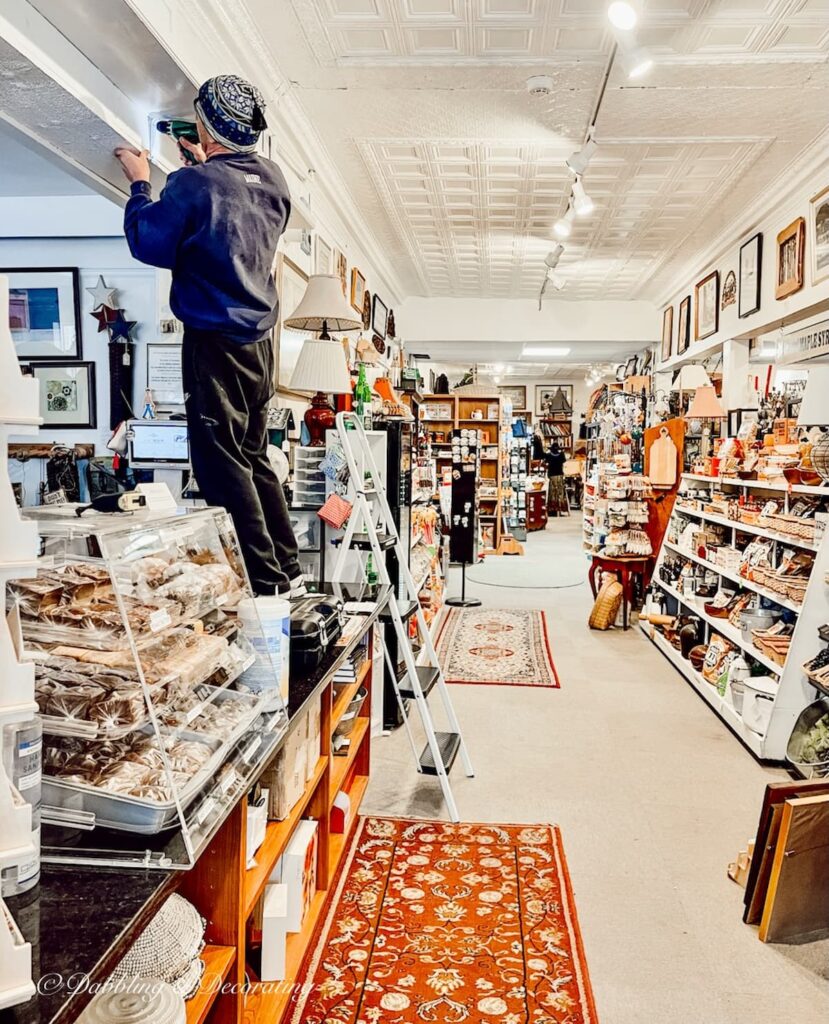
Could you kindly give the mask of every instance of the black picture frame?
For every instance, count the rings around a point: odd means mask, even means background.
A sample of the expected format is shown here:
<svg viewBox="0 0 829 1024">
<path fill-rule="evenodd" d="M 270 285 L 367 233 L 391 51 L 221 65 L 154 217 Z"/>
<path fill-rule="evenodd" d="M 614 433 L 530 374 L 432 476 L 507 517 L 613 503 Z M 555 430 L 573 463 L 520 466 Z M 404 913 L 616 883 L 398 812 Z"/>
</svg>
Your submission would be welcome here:
<svg viewBox="0 0 829 1024">
<path fill-rule="evenodd" d="M 744 318 L 758 312 L 761 306 L 762 263 L 763 237 L 762 233 L 757 233 L 740 246 L 739 252 L 738 275 L 738 318 Z M 749 255 L 743 253 L 751 247 L 756 250 L 754 256 L 756 273 L 753 284 L 744 265 Z"/>
<path fill-rule="evenodd" d="M 669 305 L 663 312 L 661 348 L 660 353 L 660 361 L 664 363 L 670 359 L 672 353 L 673 335 L 674 312 L 673 305 Z"/>
<path fill-rule="evenodd" d="M 379 298 L 376 293 L 372 298 L 372 311 L 371 328 L 373 332 L 379 335 L 384 341 L 387 335 L 388 319 L 388 307 Z"/>
<path fill-rule="evenodd" d="M 87 379 L 87 397 L 88 415 L 86 419 L 59 421 L 50 420 L 44 409 L 42 393 L 40 405 L 41 413 L 43 417 L 43 428 L 54 430 L 79 429 L 93 429 L 97 428 L 96 364 L 92 361 L 50 360 L 31 364 L 30 368 L 34 377 L 40 381 L 39 373 L 47 372 L 51 369 L 57 369 L 66 368 L 78 371 L 85 370 Z"/>
<path fill-rule="evenodd" d="M 20 362 L 30 364 L 54 362 L 64 360 L 81 360 L 83 351 L 82 340 L 80 298 L 80 273 L 78 267 L 9 267 L 0 269 L 0 274 L 9 277 L 9 290 L 21 289 L 21 285 L 14 282 L 13 275 L 32 274 L 68 274 L 71 278 L 72 293 L 71 314 L 74 322 L 75 342 L 73 352 L 60 351 L 53 354 L 34 354 L 21 351 L 15 340 L 15 349 Z M 12 335 L 14 340 L 14 329 Z"/>
</svg>

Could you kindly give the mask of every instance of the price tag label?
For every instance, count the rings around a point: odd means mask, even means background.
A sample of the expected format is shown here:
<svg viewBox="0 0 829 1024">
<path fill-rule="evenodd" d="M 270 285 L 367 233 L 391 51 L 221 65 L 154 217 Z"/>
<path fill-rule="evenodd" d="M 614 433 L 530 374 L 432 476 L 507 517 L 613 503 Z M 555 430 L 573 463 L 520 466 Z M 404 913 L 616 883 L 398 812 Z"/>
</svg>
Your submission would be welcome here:
<svg viewBox="0 0 829 1024">
<path fill-rule="evenodd" d="M 238 775 L 235 769 L 231 769 L 219 780 L 219 788 L 223 793 L 227 793 L 236 783 L 238 779 Z"/>
<path fill-rule="evenodd" d="M 262 743 L 261 737 L 255 735 L 242 754 L 242 760 L 248 763 L 252 760 L 253 756 L 259 749 Z"/>
<path fill-rule="evenodd" d="M 216 808 L 216 801 L 212 798 L 208 798 L 200 807 L 196 813 L 196 819 L 199 824 L 202 824 Z"/>
<path fill-rule="evenodd" d="M 226 592 L 217 597 L 215 603 L 217 607 L 220 607 L 227 603 L 229 596 Z"/>
<path fill-rule="evenodd" d="M 168 611 L 165 607 L 164 609 L 159 609 L 152 613 L 149 618 L 149 623 L 151 632 L 156 633 L 170 625 L 172 620 Z"/>
</svg>

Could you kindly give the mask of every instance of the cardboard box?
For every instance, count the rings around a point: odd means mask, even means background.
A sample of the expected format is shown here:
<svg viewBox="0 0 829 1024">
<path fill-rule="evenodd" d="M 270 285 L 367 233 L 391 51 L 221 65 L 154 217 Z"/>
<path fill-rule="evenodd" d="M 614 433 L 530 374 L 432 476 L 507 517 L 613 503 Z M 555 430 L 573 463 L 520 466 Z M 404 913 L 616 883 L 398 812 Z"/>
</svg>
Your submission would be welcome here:
<svg viewBox="0 0 829 1024">
<path fill-rule="evenodd" d="M 286 927 L 288 932 L 299 932 L 316 891 L 317 846 L 318 842 L 318 822 L 303 819 L 299 823 L 282 857 L 281 872 L 281 883 L 287 887 L 287 900 Z"/>
<path fill-rule="evenodd" d="M 270 820 L 283 820 L 304 793 L 306 782 L 306 742 L 303 728 L 294 728 L 289 733 L 283 746 L 263 775 L 261 781 L 263 788 L 268 788 L 270 794 L 268 816 Z"/>
<path fill-rule="evenodd" d="M 320 756 L 321 708 L 321 701 L 317 700 L 308 711 L 306 718 L 306 781 L 310 781 Z"/>
<path fill-rule="evenodd" d="M 288 901 L 288 887 L 284 884 L 270 884 L 266 887 L 263 903 L 261 951 L 261 981 L 283 981 L 286 977 L 286 952 Z"/>
</svg>

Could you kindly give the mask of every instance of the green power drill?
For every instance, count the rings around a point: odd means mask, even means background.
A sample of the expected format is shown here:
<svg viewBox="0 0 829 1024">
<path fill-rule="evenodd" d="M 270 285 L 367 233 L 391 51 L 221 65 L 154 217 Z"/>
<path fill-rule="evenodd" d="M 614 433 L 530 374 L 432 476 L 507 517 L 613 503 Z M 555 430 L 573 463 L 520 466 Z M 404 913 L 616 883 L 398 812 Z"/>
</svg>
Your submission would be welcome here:
<svg viewBox="0 0 829 1024">
<path fill-rule="evenodd" d="M 192 153 L 180 144 L 180 139 L 185 139 L 189 142 L 196 145 L 200 143 L 196 122 L 180 119 L 167 119 L 156 122 L 156 128 L 160 133 L 171 136 L 179 143 L 179 149 L 188 163 L 196 165 L 199 161 Z"/>
</svg>

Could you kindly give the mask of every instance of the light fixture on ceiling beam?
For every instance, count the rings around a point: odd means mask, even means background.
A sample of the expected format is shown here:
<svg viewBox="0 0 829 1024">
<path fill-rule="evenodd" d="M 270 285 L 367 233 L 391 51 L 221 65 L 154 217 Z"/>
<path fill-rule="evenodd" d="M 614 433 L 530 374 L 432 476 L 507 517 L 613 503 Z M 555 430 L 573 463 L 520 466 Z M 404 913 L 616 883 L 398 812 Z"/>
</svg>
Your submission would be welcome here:
<svg viewBox="0 0 829 1024">
<path fill-rule="evenodd" d="M 637 46 L 628 50 L 622 49 L 620 53 L 620 60 L 628 79 L 635 80 L 642 77 L 650 71 L 654 64 L 654 59 L 651 53 L 645 47 Z"/>
<path fill-rule="evenodd" d="M 564 251 L 564 246 L 559 242 L 546 256 L 544 261 L 547 268 L 554 270 L 557 266 L 560 259 Z"/>
<path fill-rule="evenodd" d="M 576 215 L 581 216 L 587 216 L 594 210 L 594 203 L 590 196 L 586 193 L 580 177 L 577 177 L 573 184 L 573 205 Z"/>
<path fill-rule="evenodd" d="M 598 147 L 592 136 L 592 126 L 587 140 L 580 150 L 574 152 L 566 159 L 566 165 L 575 175 L 580 176 L 586 171 L 594 154 Z"/>
<path fill-rule="evenodd" d="M 612 0 L 607 9 L 607 16 L 611 23 L 614 27 L 624 31 L 628 31 L 633 29 L 637 23 L 639 14 L 639 4 L 630 0 Z"/>
<path fill-rule="evenodd" d="M 564 239 L 568 238 L 572 232 L 572 226 L 575 215 L 572 198 L 568 205 L 565 215 L 554 224 L 553 231 L 557 238 Z"/>
<path fill-rule="evenodd" d="M 548 269 L 547 276 L 556 291 L 561 291 L 565 286 L 567 282 L 563 275 L 553 270 Z"/>
<path fill-rule="evenodd" d="M 572 351 L 570 347 L 561 346 L 539 345 L 523 345 L 520 359 L 536 357 L 563 357 L 568 355 Z"/>
</svg>

